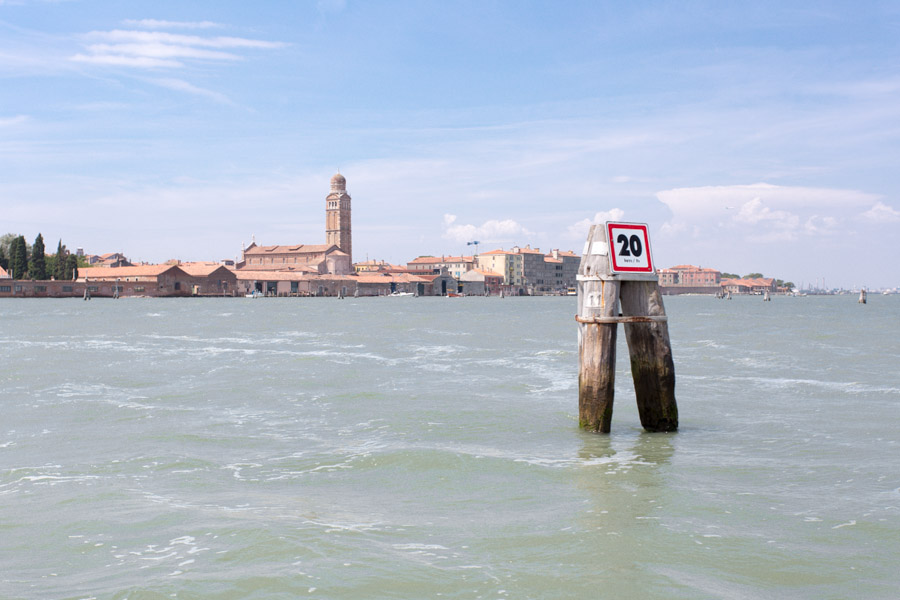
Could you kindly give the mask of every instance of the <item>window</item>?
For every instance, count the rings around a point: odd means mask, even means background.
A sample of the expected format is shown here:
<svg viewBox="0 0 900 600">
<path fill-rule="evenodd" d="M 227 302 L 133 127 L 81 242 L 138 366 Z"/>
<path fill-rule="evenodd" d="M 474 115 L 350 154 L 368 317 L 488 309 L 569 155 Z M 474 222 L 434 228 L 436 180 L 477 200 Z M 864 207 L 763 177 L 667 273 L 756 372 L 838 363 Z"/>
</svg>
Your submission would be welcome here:
<svg viewBox="0 0 900 600">
<path fill-rule="evenodd" d="M 11 286 L 0 286 L 0 292 L 11 292 Z"/>
<path fill-rule="evenodd" d="M 43 285 L 35 285 L 34 287 L 34 291 L 37 292 L 45 292 L 47 291 L 47 287 Z"/>
<path fill-rule="evenodd" d="M 66 285 L 62 286 L 62 292 L 65 293 L 72 293 L 73 291 L 73 286 L 69 285 Z"/>
<path fill-rule="evenodd" d="M 137 293 L 141 293 L 145 291 L 145 290 L 144 286 L 134 286 L 133 291 Z"/>
</svg>

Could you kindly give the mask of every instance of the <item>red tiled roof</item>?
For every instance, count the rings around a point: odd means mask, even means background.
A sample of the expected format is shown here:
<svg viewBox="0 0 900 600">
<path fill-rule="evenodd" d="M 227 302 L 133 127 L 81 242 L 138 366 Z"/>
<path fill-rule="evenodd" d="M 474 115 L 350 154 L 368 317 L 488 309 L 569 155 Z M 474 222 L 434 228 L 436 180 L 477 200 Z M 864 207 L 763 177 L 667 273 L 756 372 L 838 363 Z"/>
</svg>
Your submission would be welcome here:
<svg viewBox="0 0 900 600">
<path fill-rule="evenodd" d="M 446 256 L 442 257 L 422 256 L 408 262 L 408 264 L 426 264 L 449 263 L 469 262 L 473 262 L 474 258 L 470 256 Z"/>
<path fill-rule="evenodd" d="M 131 277 L 156 277 L 169 270 L 174 269 L 186 274 L 176 265 L 145 265 L 126 267 L 92 267 L 80 268 L 78 271 L 78 279 L 82 280 L 86 278 L 97 279 L 111 279 Z"/>
<path fill-rule="evenodd" d="M 194 277 L 205 277 L 220 269 L 230 270 L 226 266 L 216 262 L 191 262 L 178 265 L 185 272 Z"/>
<path fill-rule="evenodd" d="M 325 244 L 315 245 L 304 245 L 286 245 L 258 246 L 252 245 L 243 251 L 245 255 L 287 254 L 301 254 L 324 253 L 333 248 L 339 252 L 338 246 Z"/>
</svg>

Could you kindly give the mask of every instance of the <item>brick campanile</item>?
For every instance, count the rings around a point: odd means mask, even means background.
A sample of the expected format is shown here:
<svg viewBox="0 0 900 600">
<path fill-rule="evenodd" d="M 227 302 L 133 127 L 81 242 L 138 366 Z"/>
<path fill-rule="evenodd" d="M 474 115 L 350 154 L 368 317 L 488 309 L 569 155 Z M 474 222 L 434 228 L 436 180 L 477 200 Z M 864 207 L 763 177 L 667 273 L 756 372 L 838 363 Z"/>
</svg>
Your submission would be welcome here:
<svg viewBox="0 0 900 600">
<path fill-rule="evenodd" d="M 335 245 L 348 255 L 352 266 L 351 202 L 351 197 L 346 190 L 346 179 L 338 172 L 330 180 L 331 190 L 326 199 L 326 245 Z"/>
</svg>

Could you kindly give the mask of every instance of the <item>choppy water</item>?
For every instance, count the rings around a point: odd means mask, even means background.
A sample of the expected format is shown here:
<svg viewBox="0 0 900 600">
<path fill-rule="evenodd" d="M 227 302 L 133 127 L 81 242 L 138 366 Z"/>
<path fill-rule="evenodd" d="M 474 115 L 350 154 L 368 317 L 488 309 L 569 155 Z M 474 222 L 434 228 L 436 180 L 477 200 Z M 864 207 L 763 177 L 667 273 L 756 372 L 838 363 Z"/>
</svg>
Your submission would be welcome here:
<svg viewBox="0 0 900 600">
<path fill-rule="evenodd" d="M 845 296 L 761 299 L 666 298 L 675 361 L 681 430 L 674 434 L 646 434 L 640 430 L 621 333 L 614 430 L 609 436 L 582 433 L 577 426 L 577 354 L 574 298 L 225 299 L 6 300 L 0 309 L 0 598 L 336 598 L 895 598 L 900 580 L 900 297 L 871 296 L 864 307 Z"/>
</svg>

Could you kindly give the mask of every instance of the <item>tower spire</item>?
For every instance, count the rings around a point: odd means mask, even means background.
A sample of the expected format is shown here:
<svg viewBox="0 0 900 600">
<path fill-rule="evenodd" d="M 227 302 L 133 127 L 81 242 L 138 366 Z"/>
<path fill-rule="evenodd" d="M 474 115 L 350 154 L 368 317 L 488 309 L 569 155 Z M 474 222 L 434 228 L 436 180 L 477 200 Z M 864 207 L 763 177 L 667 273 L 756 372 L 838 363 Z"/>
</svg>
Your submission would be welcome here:
<svg viewBox="0 0 900 600">
<path fill-rule="evenodd" d="M 326 198 L 326 245 L 335 245 L 349 256 L 352 265 L 351 199 L 350 195 L 346 190 L 346 178 L 338 172 L 330 179 L 330 192 Z"/>
</svg>

